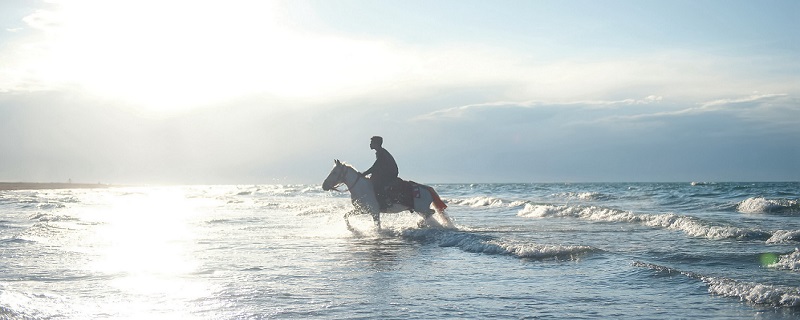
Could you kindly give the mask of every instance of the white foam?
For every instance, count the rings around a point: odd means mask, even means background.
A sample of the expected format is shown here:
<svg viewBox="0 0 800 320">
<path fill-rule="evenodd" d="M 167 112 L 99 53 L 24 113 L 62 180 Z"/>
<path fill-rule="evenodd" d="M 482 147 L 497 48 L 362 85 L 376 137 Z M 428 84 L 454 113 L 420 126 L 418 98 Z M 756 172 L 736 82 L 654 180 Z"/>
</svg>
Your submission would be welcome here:
<svg viewBox="0 0 800 320">
<path fill-rule="evenodd" d="M 769 199 L 762 197 L 752 197 L 740 202 L 737 206 L 737 211 L 743 213 L 776 213 L 790 211 L 794 208 L 798 207 L 798 200 L 778 199 Z"/>
<path fill-rule="evenodd" d="M 552 245 L 530 244 L 507 244 L 496 242 L 494 244 L 503 249 L 507 253 L 521 258 L 538 259 L 546 259 L 553 258 L 558 259 L 575 260 L 584 254 L 598 251 L 598 249 L 589 246 L 567 245 Z"/>
<path fill-rule="evenodd" d="M 768 267 L 777 269 L 781 270 L 785 270 L 800 271 L 800 249 L 796 249 L 794 251 L 788 254 L 780 255 L 775 263 L 769 264 Z"/>
<path fill-rule="evenodd" d="M 766 242 L 769 243 L 783 243 L 791 241 L 797 241 L 800 237 L 800 230 L 776 230 L 772 235 Z"/>
<path fill-rule="evenodd" d="M 563 206 L 526 204 L 524 208 L 518 212 L 518 216 L 525 217 L 569 217 L 597 221 L 637 223 L 648 226 L 681 231 L 690 236 L 716 240 L 733 238 L 738 239 L 759 239 L 768 237 L 770 235 L 762 231 L 740 228 L 729 226 L 711 226 L 696 218 L 671 214 L 636 214 L 628 211 L 592 206 Z"/>
<path fill-rule="evenodd" d="M 529 243 L 512 243 L 483 235 L 460 231 L 444 229 L 410 229 L 402 232 L 402 236 L 418 240 L 436 242 L 441 247 L 457 247 L 467 252 L 497 255 L 510 255 L 520 258 L 542 260 L 552 259 L 561 260 L 576 260 L 581 256 L 588 253 L 600 251 L 596 248 L 588 246 L 568 245 L 549 245 Z"/>
<path fill-rule="evenodd" d="M 737 297 L 742 301 L 756 304 L 773 306 L 778 307 L 795 307 L 800 306 L 800 288 L 783 286 L 770 285 L 748 282 L 743 282 L 725 278 L 709 277 L 701 277 L 702 281 L 708 285 L 709 292 L 715 294 L 728 297 Z"/>
<path fill-rule="evenodd" d="M 586 207 L 576 206 L 569 206 L 539 205 L 527 204 L 518 212 L 518 216 L 525 217 L 571 217 L 599 221 L 622 222 L 629 222 L 638 220 L 638 216 L 630 212 L 606 208 L 591 206 Z"/>
<path fill-rule="evenodd" d="M 449 199 L 448 203 L 459 205 L 469 206 L 474 207 L 487 207 L 502 206 L 504 205 L 504 201 L 500 199 L 491 197 L 486 197 L 480 196 L 482 197 L 476 197 L 465 199 Z"/>
<path fill-rule="evenodd" d="M 563 193 L 554 194 L 553 196 L 560 198 L 564 198 L 572 200 L 579 200 L 584 201 L 599 200 L 604 199 L 609 197 L 604 194 L 597 192 L 565 192 Z"/>
<path fill-rule="evenodd" d="M 37 214 L 33 214 L 30 218 L 32 220 L 43 222 L 60 221 L 73 221 L 78 220 L 77 218 L 68 216 L 66 215 L 60 215 L 44 213 L 35 213 Z"/>
</svg>

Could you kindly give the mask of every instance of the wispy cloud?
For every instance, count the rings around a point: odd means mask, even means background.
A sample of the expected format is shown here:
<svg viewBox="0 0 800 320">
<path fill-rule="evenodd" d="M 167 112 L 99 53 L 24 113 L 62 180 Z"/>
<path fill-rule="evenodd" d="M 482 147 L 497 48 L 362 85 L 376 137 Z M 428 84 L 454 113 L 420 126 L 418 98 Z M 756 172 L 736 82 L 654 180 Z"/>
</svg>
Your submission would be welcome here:
<svg viewBox="0 0 800 320">
<path fill-rule="evenodd" d="M 788 97 L 788 94 L 754 94 L 746 97 L 736 98 L 720 99 L 706 102 L 701 104 L 701 108 L 706 109 L 712 109 L 720 107 L 745 103 L 749 103 L 762 101 L 774 101 L 780 98 Z"/>
<path fill-rule="evenodd" d="M 726 113 L 742 118 L 766 121 L 774 121 L 784 123 L 795 123 L 800 125 L 800 105 L 796 99 L 787 94 L 755 94 L 743 97 L 719 99 L 697 103 L 691 106 L 675 110 L 627 115 L 613 115 L 597 119 L 593 122 L 622 122 L 645 121 L 656 121 L 676 117 L 717 113 Z M 791 111 L 782 115 L 779 110 Z"/>
<path fill-rule="evenodd" d="M 502 101 L 474 104 L 454 107 L 438 110 L 415 117 L 414 120 L 459 119 L 480 112 L 490 112 L 494 109 L 527 109 L 548 107 L 549 108 L 559 108 L 566 112 L 572 111 L 578 109 L 612 109 L 624 106 L 653 104 L 662 101 L 663 97 L 655 95 L 651 95 L 640 99 L 636 99 L 632 98 L 620 100 L 584 100 L 564 102 L 528 101 Z"/>
</svg>

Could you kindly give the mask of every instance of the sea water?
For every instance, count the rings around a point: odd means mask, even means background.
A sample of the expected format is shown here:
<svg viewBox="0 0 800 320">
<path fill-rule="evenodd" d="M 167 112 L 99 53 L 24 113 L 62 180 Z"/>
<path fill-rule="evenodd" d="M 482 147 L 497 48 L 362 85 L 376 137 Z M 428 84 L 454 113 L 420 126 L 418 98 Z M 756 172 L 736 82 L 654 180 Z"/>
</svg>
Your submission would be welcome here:
<svg viewBox="0 0 800 320">
<path fill-rule="evenodd" d="M 420 228 L 416 213 L 384 214 L 382 231 L 375 230 L 369 216 L 350 217 L 353 230 L 347 229 L 342 215 L 351 209 L 348 193 L 323 192 L 318 185 L 196 186 L 10 191 L 0 191 L 0 319 L 430 319 L 497 318 L 558 319 L 791 319 L 800 317 L 800 207 L 800 183 L 684 183 L 500 184 L 455 184 L 433 185 L 449 206 L 446 211 L 455 224 L 455 228 Z"/>
</svg>

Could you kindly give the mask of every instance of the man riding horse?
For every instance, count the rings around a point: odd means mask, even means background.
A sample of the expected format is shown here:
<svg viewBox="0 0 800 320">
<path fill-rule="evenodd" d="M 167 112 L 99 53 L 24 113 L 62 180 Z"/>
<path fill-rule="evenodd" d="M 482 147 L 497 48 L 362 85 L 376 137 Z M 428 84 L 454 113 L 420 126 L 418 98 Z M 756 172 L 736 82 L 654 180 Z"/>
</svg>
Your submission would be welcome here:
<svg viewBox="0 0 800 320">
<path fill-rule="evenodd" d="M 370 179 L 372 183 L 381 210 L 385 210 L 388 206 L 387 187 L 391 185 L 398 177 L 398 168 L 394 158 L 387 150 L 382 147 L 383 138 L 379 136 L 372 136 L 370 144 L 370 148 L 376 151 L 376 160 L 372 166 L 367 170 L 363 172 L 363 176 L 371 175 Z"/>
</svg>

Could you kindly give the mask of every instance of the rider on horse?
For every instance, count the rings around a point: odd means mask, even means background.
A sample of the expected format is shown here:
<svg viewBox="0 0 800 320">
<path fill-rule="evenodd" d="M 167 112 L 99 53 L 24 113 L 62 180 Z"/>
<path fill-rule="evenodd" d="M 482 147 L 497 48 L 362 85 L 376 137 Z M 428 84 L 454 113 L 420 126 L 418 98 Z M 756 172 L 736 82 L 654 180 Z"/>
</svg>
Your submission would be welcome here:
<svg viewBox="0 0 800 320">
<path fill-rule="evenodd" d="M 383 138 L 379 136 L 373 136 L 371 139 L 370 148 L 376 151 L 376 160 L 371 168 L 363 172 L 364 176 L 371 174 L 370 179 L 372 182 L 379 205 L 382 211 L 388 207 L 387 192 L 386 188 L 398 178 L 398 167 L 392 155 L 387 150 L 382 147 Z"/>
</svg>

